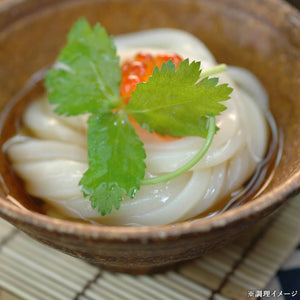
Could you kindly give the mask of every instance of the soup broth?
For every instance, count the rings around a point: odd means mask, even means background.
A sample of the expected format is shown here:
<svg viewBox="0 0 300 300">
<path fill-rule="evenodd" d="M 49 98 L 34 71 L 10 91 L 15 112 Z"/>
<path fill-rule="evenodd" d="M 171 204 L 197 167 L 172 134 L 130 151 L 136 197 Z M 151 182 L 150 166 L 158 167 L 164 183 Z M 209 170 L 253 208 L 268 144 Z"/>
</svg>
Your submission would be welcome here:
<svg viewBox="0 0 300 300">
<path fill-rule="evenodd" d="M 28 83 L 20 93 L 13 98 L 1 115 L 0 119 L 1 143 L 2 152 L 1 155 L 1 184 L 6 198 L 16 205 L 32 211 L 53 217 L 81 222 L 87 222 L 101 225 L 96 221 L 92 219 L 87 220 L 68 217 L 58 209 L 54 208 L 42 200 L 31 196 L 27 193 L 23 182 L 15 173 L 5 153 L 6 146 L 5 142 L 10 138 L 19 133 L 32 136 L 32 132 L 22 125 L 22 116 L 29 103 L 45 94 L 44 84 L 42 79 L 44 76 L 44 70 L 35 75 Z M 268 112 L 267 117 L 269 128 L 269 142 L 267 151 L 265 157 L 259 164 L 253 176 L 241 187 L 233 192 L 229 196 L 220 199 L 199 215 L 190 219 L 192 221 L 213 216 L 217 214 L 236 207 L 254 199 L 263 192 L 268 183 L 272 178 L 275 169 L 280 157 L 282 145 L 282 139 L 272 115 Z"/>
</svg>

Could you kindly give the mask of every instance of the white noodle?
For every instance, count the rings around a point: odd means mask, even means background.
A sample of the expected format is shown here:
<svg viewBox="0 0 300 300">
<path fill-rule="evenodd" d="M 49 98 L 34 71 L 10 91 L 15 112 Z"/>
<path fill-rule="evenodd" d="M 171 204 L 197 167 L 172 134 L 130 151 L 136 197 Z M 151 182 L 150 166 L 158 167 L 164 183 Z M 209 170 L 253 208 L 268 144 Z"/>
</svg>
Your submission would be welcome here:
<svg viewBox="0 0 300 300">
<path fill-rule="evenodd" d="M 44 200 L 61 211 L 67 217 L 80 218 L 105 224 L 120 225 L 153 225 L 166 224 L 196 216 L 210 207 L 217 201 L 240 187 L 253 173 L 258 163 L 264 157 L 268 139 L 267 126 L 264 114 L 268 105 L 268 96 L 259 81 L 249 71 L 231 66 L 228 72 L 220 75 L 220 83 L 227 83 L 234 88 L 231 99 L 225 102 L 227 109 L 222 115 L 217 117 L 217 124 L 220 129 L 214 138 L 212 145 L 202 160 L 190 171 L 168 182 L 149 186 L 142 186 L 134 199 L 124 198 L 119 211 L 114 210 L 103 218 L 97 211 L 92 209 L 89 200 L 83 196 L 78 184 L 83 173 L 88 168 L 86 143 L 87 115 L 78 117 L 66 118 L 56 115 L 46 99 L 40 99 L 29 105 L 23 117 L 24 124 L 32 133 L 34 137 L 26 137 L 18 136 L 10 140 L 6 145 L 7 152 L 18 175 L 24 180 L 29 193 Z M 151 53 L 171 51 L 194 60 L 200 60 L 202 68 L 206 69 L 216 64 L 214 57 L 202 42 L 186 32 L 172 29 L 158 29 L 116 37 L 115 41 L 122 61 L 144 48 Z M 157 175 L 171 171 L 181 166 L 195 155 L 203 143 L 203 139 L 198 137 L 186 137 L 176 140 L 167 141 L 158 136 L 146 132 L 137 127 L 137 132 L 144 143 L 147 154 L 146 162 L 148 175 Z"/>
</svg>

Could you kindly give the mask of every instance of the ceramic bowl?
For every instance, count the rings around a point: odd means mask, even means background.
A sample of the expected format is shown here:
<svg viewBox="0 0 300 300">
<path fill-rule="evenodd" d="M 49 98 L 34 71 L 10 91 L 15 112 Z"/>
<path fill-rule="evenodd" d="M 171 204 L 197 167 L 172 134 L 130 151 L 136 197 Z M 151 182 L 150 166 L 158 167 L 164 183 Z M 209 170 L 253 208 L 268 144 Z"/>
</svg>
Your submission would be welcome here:
<svg viewBox="0 0 300 300">
<path fill-rule="evenodd" d="M 0 2 L 0 108 L 2 112 L 32 74 L 54 61 L 60 49 L 65 42 L 65 36 L 71 26 L 79 17 L 84 16 L 92 23 L 101 22 L 112 35 L 159 27 L 170 27 L 186 30 L 203 40 L 220 62 L 244 67 L 252 71 L 262 82 L 270 95 L 270 108 L 284 136 L 284 141 L 281 160 L 269 185 L 259 197 L 240 206 L 210 218 L 162 226 L 144 227 L 98 226 L 63 220 L 40 214 L 30 203 L 18 179 L 11 175 L 11 171 L 4 153 L 0 153 L 1 190 L 0 195 L 0 216 L 35 239 L 69 254 L 83 259 L 94 264 L 121 271 L 145 272 L 197 257 L 206 252 L 231 240 L 244 230 L 272 212 L 300 189 L 300 25 L 300 16 L 298 11 L 285 2 L 278 0 L 254 0 L 250 1 L 230 0 L 179 0 L 175 1 L 159 0 L 116 0 L 112 1 L 96 0 L 79 1 L 63 0 L 26 0 L 22 1 L 13 0 Z M 1 131 L 1 146 L 16 131 L 13 123 L 10 130 Z M 20 199 L 27 204 L 27 210 L 18 204 Z"/>
</svg>

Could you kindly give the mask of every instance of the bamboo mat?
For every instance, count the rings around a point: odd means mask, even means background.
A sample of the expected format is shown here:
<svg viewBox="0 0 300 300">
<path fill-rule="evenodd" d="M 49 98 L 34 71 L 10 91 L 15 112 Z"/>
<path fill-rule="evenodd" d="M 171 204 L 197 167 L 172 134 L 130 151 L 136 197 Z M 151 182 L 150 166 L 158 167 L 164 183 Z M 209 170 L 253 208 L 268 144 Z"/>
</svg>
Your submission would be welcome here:
<svg viewBox="0 0 300 300">
<path fill-rule="evenodd" d="M 0 300 L 16 299 L 8 294 L 15 295 L 18 299 L 35 300 L 75 299 L 82 300 L 119 300 L 126 299 L 133 300 L 152 299 L 163 300 L 169 299 L 176 300 L 206 300 L 251 299 L 248 295 L 248 291 L 263 290 L 284 261 L 290 254 L 300 241 L 300 194 L 289 201 L 274 214 L 227 246 L 190 262 L 181 265 L 174 270 L 152 275 L 133 275 L 113 273 L 99 269 L 82 261 L 58 252 L 31 239 L 4 221 L 0 219 L 0 289 L 6 290 L 5 296 L 0 292 Z"/>
</svg>

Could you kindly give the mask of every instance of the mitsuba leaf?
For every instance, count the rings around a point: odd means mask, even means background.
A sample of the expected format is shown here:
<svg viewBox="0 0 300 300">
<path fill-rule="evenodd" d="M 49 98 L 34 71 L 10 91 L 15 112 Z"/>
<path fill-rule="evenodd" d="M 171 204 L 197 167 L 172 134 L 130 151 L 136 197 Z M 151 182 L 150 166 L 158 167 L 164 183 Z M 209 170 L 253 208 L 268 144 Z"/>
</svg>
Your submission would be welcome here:
<svg viewBox="0 0 300 300">
<path fill-rule="evenodd" d="M 66 46 L 62 50 L 54 66 L 46 75 L 46 85 L 50 102 L 55 105 L 55 110 L 57 114 L 69 116 L 89 113 L 88 130 L 88 158 L 89 168 L 84 174 L 79 184 L 82 189 L 84 195 L 89 197 L 93 208 L 97 209 L 103 216 L 110 213 L 113 208 L 118 209 L 124 195 L 133 198 L 136 192 L 140 187 L 140 181 L 144 178 L 146 166 L 144 160 L 146 156 L 144 148 L 128 118 L 130 114 L 142 127 L 163 135 L 180 136 L 197 136 L 206 137 L 208 128 L 208 118 L 217 115 L 226 108 L 221 102 L 227 100 L 232 90 L 225 84 L 218 85 L 218 78 L 205 78 L 200 81 L 200 62 L 189 63 L 188 59 L 180 63 L 177 69 L 171 60 L 163 64 L 160 70 L 156 67 L 148 82 L 138 84 L 131 97 L 129 105 L 125 107 L 119 94 L 121 79 L 121 70 L 113 40 L 99 23 L 93 29 L 85 19 L 79 19 L 68 34 Z"/>
<path fill-rule="evenodd" d="M 147 82 L 138 84 L 131 96 L 129 105 L 126 108 L 126 112 L 132 116 L 142 127 L 150 131 L 154 131 L 162 135 L 169 135 L 177 137 L 182 136 L 197 136 L 206 137 L 207 133 L 207 123 L 208 117 L 218 115 L 227 108 L 220 102 L 230 99 L 229 95 L 233 90 L 226 84 L 218 85 L 218 78 L 205 78 L 199 81 L 200 73 L 200 62 L 193 61 L 190 65 L 188 59 L 180 63 L 176 70 L 174 63 L 170 60 L 162 65 L 161 70 L 156 67 L 152 75 Z"/>
<path fill-rule="evenodd" d="M 119 65 L 119 59 L 116 54 L 116 49 L 112 37 L 108 36 L 104 28 L 98 24 L 92 29 L 88 22 L 84 19 L 79 19 L 75 24 L 68 35 L 67 45 L 63 48 L 53 69 L 48 72 L 46 76 L 46 86 L 49 92 L 48 96 L 52 104 L 56 104 L 55 112 L 69 116 L 87 113 L 95 113 L 112 109 L 120 105 L 119 93 L 119 89 L 121 78 L 121 71 Z"/>
<path fill-rule="evenodd" d="M 140 180 L 144 178 L 146 166 L 144 162 L 146 155 L 143 146 L 129 120 L 124 112 L 120 111 L 115 113 L 101 113 L 90 116 L 88 123 L 88 154 L 89 168 L 84 174 L 79 184 L 82 185 L 82 190 L 85 196 L 90 196 L 90 200 L 93 208 L 97 208 L 99 212 L 103 215 L 110 213 L 113 206 L 118 209 L 122 200 L 122 192 L 132 198 L 140 187 Z"/>
</svg>

